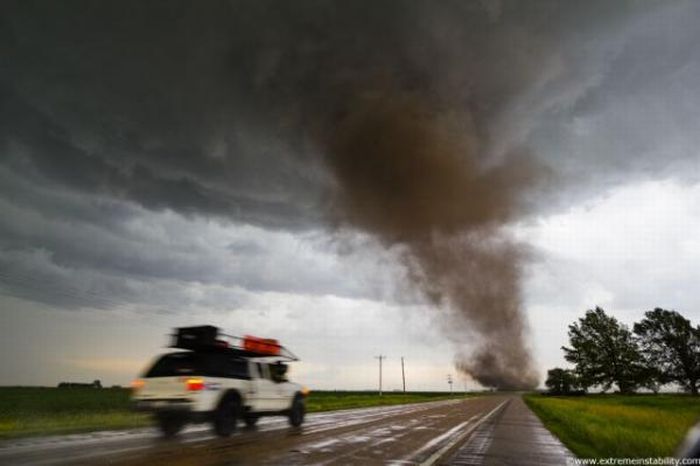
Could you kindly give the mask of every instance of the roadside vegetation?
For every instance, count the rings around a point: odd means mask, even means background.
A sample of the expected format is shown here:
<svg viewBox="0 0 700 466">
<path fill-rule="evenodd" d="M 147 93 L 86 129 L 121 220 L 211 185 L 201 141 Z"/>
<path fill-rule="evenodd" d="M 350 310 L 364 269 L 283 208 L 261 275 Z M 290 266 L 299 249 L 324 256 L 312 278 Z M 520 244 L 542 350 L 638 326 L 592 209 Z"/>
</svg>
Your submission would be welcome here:
<svg viewBox="0 0 700 466">
<path fill-rule="evenodd" d="M 599 388 L 603 393 L 615 386 L 620 393 L 629 394 L 641 389 L 646 389 L 657 393 L 663 385 L 674 384 L 688 393 L 697 396 L 700 383 L 700 327 L 695 326 L 678 312 L 657 308 L 646 313 L 640 322 L 635 323 L 632 330 L 613 317 L 606 314 L 601 307 L 586 312 L 585 316 L 569 326 L 569 347 L 562 347 L 565 359 L 574 365 L 573 369 L 554 368 L 548 372 L 546 384 L 551 395 L 563 395 L 586 391 L 591 388 Z"/>
<path fill-rule="evenodd" d="M 457 394 L 451 395 L 444 392 L 410 392 L 406 393 L 388 392 L 380 396 L 375 392 L 337 391 L 320 391 L 311 393 L 307 401 L 307 412 L 316 412 L 345 409 L 397 405 L 402 404 L 435 401 L 468 396 L 464 394 Z"/>
<path fill-rule="evenodd" d="M 130 410 L 130 390 L 122 388 L 96 389 L 92 388 L 0 387 L 0 439 L 4 439 L 36 435 L 46 435 L 122 429 L 150 426 L 152 422 L 149 416 Z M 417 392 L 401 393 L 389 392 L 380 397 L 376 392 L 320 391 L 311 393 L 307 401 L 307 412 L 315 412 L 344 409 L 393 405 L 450 399 L 450 395 L 443 392 Z M 451 398 L 461 397 L 466 395 L 455 395 Z"/>
<path fill-rule="evenodd" d="M 678 312 L 657 308 L 647 312 L 631 329 L 597 307 L 569 326 L 569 345 L 562 348 L 566 360 L 574 366 L 570 369 L 556 368 L 549 370 L 545 384 L 548 390 L 547 395 L 528 395 L 524 399 L 546 426 L 579 457 L 634 457 L 638 458 L 671 456 L 689 430 L 700 418 L 700 399 L 697 395 L 700 381 L 700 327 L 695 326 Z M 663 386 L 681 390 L 686 394 L 657 394 Z M 601 392 L 589 395 L 589 391 Z"/>
<path fill-rule="evenodd" d="M 700 398 L 687 395 L 597 395 L 559 397 L 539 395 L 525 395 L 525 401 L 549 429 L 576 455 L 583 458 L 624 457 L 639 458 L 672 456 L 689 429 L 700 417 Z"/>
<path fill-rule="evenodd" d="M 130 390 L 114 388 L 107 389 L 81 388 L 5 387 L 0 387 L 0 438 L 6 438 L 33 435 L 48 435 L 53 434 L 129 428 L 149 425 L 150 421 L 147 416 L 129 410 Z"/>
</svg>

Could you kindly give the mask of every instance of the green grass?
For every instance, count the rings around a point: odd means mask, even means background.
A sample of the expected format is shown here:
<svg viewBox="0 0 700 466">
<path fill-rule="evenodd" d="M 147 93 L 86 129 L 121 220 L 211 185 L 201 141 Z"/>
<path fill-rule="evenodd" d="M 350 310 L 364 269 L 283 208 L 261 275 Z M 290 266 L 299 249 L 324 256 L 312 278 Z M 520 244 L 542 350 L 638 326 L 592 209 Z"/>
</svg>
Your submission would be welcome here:
<svg viewBox="0 0 700 466">
<path fill-rule="evenodd" d="M 592 395 L 577 397 L 551 397 L 539 395 L 525 395 L 525 401 L 544 423 L 573 453 L 582 458 L 625 457 L 639 458 L 672 456 L 689 429 L 700 417 L 700 398 L 682 395 Z"/>
<path fill-rule="evenodd" d="M 106 389 L 76 388 L 68 389 L 29 387 L 0 387 L 0 439 L 14 438 L 26 436 L 59 434 L 141 427 L 151 425 L 152 421 L 148 415 L 137 413 L 130 410 L 130 393 L 128 389 Z M 318 391 L 312 392 L 307 401 L 307 412 L 316 412 L 343 409 L 403 404 L 446 399 L 450 397 L 444 393 L 386 393 L 381 397 L 375 392 Z"/>
<path fill-rule="evenodd" d="M 314 412 L 367 407 L 386 406 L 448 399 L 452 397 L 444 392 L 410 392 L 405 394 L 392 392 L 386 393 L 381 397 L 375 392 L 339 391 L 319 391 L 317 392 L 312 392 L 307 400 L 307 412 Z M 461 394 L 452 396 L 453 398 L 465 396 Z"/>
<path fill-rule="evenodd" d="M 129 410 L 129 389 L 105 389 L 77 388 L 67 389 L 32 387 L 0 387 L 0 438 L 8 438 L 32 435 L 43 435 L 139 427 L 149 425 L 151 420 L 146 416 Z"/>
</svg>

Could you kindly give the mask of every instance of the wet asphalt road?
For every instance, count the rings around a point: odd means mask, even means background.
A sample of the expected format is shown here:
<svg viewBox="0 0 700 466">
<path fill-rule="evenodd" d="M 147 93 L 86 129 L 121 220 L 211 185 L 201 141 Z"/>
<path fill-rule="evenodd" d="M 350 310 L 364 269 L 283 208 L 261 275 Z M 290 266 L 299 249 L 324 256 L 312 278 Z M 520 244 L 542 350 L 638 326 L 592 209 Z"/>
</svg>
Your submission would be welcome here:
<svg viewBox="0 0 700 466">
<path fill-rule="evenodd" d="M 506 466 L 510 465 L 525 466 L 562 465 L 573 464 L 574 457 L 568 449 L 546 429 L 532 411 L 528 408 L 520 397 L 514 397 L 500 410 L 476 428 L 467 442 L 458 449 L 445 462 L 451 466 Z"/>
<path fill-rule="evenodd" d="M 484 434 L 498 437 L 496 445 L 489 443 L 489 447 L 501 451 L 504 447 L 498 444 L 531 438 L 543 440 L 541 433 L 533 433 L 532 426 L 509 432 L 516 436 L 510 439 L 499 426 L 508 424 L 512 413 L 525 415 L 529 412 L 518 396 L 486 396 L 478 398 L 387 407 L 350 410 L 308 415 L 305 424 L 299 428 L 290 428 L 284 418 L 263 418 L 255 429 L 241 429 L 229 439 L 215 438 L 205 426 L 188 429 L 177 440 L 163 440 L 153 428 L 122 432 L 111 432 L 13 441 L 0 444 L 0 464 L 17 465 L 93 464 L 142 465 L 150 464 L 169 465 L 362 465 L 384 464 L 399 465 L 459 464 L 486 464 L 487 455 L 460 454 L 472 448 L 472 437 L 483 440 Z M 539 464 L 562 464 L 564 456 L 556 455 Z M 517 464 L 518 452 L 511 459 Z"/>
</svg>

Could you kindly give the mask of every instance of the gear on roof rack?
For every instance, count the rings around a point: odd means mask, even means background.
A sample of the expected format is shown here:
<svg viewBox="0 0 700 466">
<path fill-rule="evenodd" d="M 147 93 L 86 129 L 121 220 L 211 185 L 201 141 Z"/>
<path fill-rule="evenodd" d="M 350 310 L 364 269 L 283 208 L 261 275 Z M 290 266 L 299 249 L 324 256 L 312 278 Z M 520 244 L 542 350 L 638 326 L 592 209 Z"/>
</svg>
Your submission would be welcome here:
<svg viewBox="0 0 700 466">
<path fill-rule="evenodd" d="M 227 352 L 243 357 L 263 357 L 297 361 L 298 359 L 293 353 L 279 344 L 277 340 L 257 337 L 249 335 L 241 337 L 221 333 L 219 328 L 209 325 L 197 326 L 176 328 L 170 347 L 203 352 Z"/>
</svg>

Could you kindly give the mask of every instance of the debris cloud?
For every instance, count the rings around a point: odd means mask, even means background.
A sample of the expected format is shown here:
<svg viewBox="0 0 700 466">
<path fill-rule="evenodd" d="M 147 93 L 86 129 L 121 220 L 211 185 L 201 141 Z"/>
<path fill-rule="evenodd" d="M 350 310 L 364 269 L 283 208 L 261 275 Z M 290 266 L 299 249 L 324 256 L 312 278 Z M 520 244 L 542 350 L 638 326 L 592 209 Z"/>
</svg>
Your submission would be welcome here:
<svg viewBox="0 0 700 466">
<path fill-rule="evenodd" d="M 327 219 L 334 228 L 357 230 L 371 235 L 388 248 L 400 250 L 409 288 L 418 290 L 438 312 L 438 322 L 457 349 L 456 366 L 487 387 L 532 388 L 538 383 L 527 342 L 527 327 L 521 301 L 521 268 L 526 258 L 524 248 L 509 236 L 508 226 L 523 215 L 527 196 L 549 173 L 526 149 L 513 142 L 518 139 L 499 120 L 513 100 L 539 80 L 541 67 L 551 58 L 551 46 L 517 26 L 517 11 L 510 7 L 499 13 L 479 5 L 467 6 L 459 2 L 440 5 L 418 1 L 402 3 L 401 9 L 389 1 L 368 9 L 317 6 L 288 11 L 281 26 L 255 38 L 252 56 L 242 51 L 241 59 L 256 75 L 251 101 L 262 102 L 266 120 L 275 121 L 278 134 L 294 143 L 298 153 L 313 153 L 330 175 Z"/>
<path fill-rule="evenodd" d="M 532 388 L 538 383 L 526 341 L 526 322 L 521 310 L 520 269 L 526 253 L 506 232 L 504 226 L 518 215 L 522 191 L 538 182 L 542 168 L 524 154 L 508 156 L 498 165 L 486 166 L 480 153 L 480 141 L 472 125 L 473 115 L 441 108 L 423 96 L 389 89 L 351 103 L 349 112 L 328 130 L 323 155 L 336 183 L 331 214 L 336 222 L 367 232 L 389 247 L 399 246 L 412 285 L 417 287 L 441 313 L 441 324 L 448 337 L 458 346 L 457 367 L 485 386 L 503 388 Z"/>
</svg>

